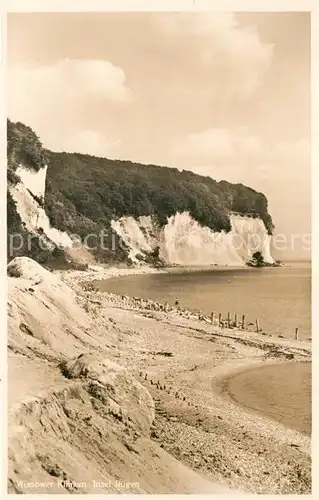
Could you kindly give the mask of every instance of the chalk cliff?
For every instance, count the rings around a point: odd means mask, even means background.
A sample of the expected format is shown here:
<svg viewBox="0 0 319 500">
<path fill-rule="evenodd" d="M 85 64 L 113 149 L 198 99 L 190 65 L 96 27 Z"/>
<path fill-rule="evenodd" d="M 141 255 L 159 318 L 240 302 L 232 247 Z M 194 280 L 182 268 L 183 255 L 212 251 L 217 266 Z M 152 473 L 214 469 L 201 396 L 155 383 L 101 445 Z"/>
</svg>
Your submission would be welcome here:
<svg viewBox="0 0 319 500">
<path fill-rule="evenodd" d="M 234 185 L 224 181 L 220 182 L 185 171 L 180 172 L 176 169 L 143 165 L 75 154 L 55 153 L 44 150 L 40 141 L 31 129 L 23 124 L 8 122 L 8 243 L 12 246 L 8 250 L 9 260 L 20 255 L 28 255 L 43 263 L 56 248 L 73 256 L 81 256 L 82 261 L 127 262 L 136 264 L 145 262 L 168 265 L 245 265 L 257 251 L 262 254 L 266 263 L 274 263 L 270 251 L 270 246 L 273 224 L 267 209 L 267 201 L 264 195 L 240 184 Z M 37 236 L 37 242 L 46 243 L 46 254 L 36 252 L 25 243 L 26 235 Z M 19 237 L 14 235 L 23 233 L 23 248 L 18 247 Z M 100 245 L 102 232 L 106 237 Z"/>
<path fill-rule="evenodd" d="M 274 263 L 270 250 L 271 237 L 268 233 L 262 220 L 258 218 L 254 218 L 237 215 L 230 215 L 231 231 L 214 232 L 211 228 L 202 226 L 191 217 L 189 213 L 185 212 L 176 214 L 168 218 L 167 223 L 160 229 L 150 217 L 141 217 L 137 219 L 130 217 L 124 217 L 112 222 L 112 227 L 125 243 L 129 250 L 129 256 L 133 262 L 141 262 L 142 257 L 153 252 L 157 249 L 160 258 L 165 265 L 213 265 L 244 266 L 256 251 L 261 252 L 266 263 Z"/>
</svg>

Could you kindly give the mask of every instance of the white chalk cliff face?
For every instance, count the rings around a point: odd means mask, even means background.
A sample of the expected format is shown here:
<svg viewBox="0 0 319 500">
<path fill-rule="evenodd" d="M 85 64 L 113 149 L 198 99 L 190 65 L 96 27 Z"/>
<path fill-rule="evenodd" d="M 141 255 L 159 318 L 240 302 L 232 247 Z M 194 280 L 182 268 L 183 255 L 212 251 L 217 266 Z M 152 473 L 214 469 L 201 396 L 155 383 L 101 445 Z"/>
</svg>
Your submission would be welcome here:
<svg viewBox="0 0 319 500">
<path fill-rule="evenodd" d="M 148 253 L 153 251 L 158 245 L 158 239 L 159 233 L 150 216 L 142 216 L 137 219 L 130 216 L 128 217 L 123 217 L 115 221 L 111 221 L 112 229 L 119 235 L 122 240 L 129 248 L 129 256 L 133 262 L 138 263 L 137 255 L 146 252 Z"/>
<path fill-rule="evenodd" d="M 67 248 L 72 247 L 72 241 L 67 234 L 51 226 L 50 222 L 43 208 L 31 194 L 44 201 L 45 189 L 45 183 L 47 170 L 47 166 L 37 171 L 33 169 L 26 169 L 21 164 L 15 172 L 21 180 L 15 185 L 9 187 L 10 193 L 13 199 L 16 203 L 17 210 L 29 233 L 38 233 L 41 229 L 47 237 L 56 245 L 62 248 Z"/>
<path fill-rule="evenodd" d="M 260 251 L 266 263 L 274 263 L 270 250 L 271 235 L 269 236 L 262 220 L 235 215 L 231 216 L 231 232 L 215 232 L 207 227 L 203 227 L 186 212 L 182 213 L 177 213 L 169 218 L 166 225 L 160 230 L 154 224 L 151 217 L 141 217 L 136 220 L 132 217 L 124 217 L 111 223 L 113 228 L 129 248 L 129 256 L 133 262 L 138 262 L 137 255 L 146 252 L 150 252 L 156 248 L 160 247 L 160 256 L 167 265 L 215 265 L 244 266 L 255 251 Z"/>
<path fill-rule="evenodd" d="M 165 226 L 160 228 L 155 224 L 151 216 L 143 216 L 136 219 L 132 217 L 123 217 L 111 222 L 112 227 L 129 249 L 129 256 L 134 263 L 143 263 L 143 255 L 148 254 L 159 247 L 159 256 L 166 265 L 215 265 L 244 266 L 255 251 L 260 251 L 266 263 L 274 263 L 270 250 L 271 237 L 269 236 L 262 220 L 236 215 L 231 216 L 231 232 L 215 232 L 207 227 L 203 227 L 186 212 L 169 217 Z M 20 165 L 16 172 L 21 181 L 9 188 L 17 207 L 18 212 L 27 229 L 31 233 L 38 233 L 42 231 L 48 239 L 61 248 L 72 248 L 73 243 L 68 234 L 51 226 L 49 219 L 41 205 L 36 199 L 44 201 L 47 166 L 37 171 L 33 169 L 27 169 Z"/>
<path fill-rule="evenodd" d="M 47 171 L 47 165 L 46 165 L 38 171 L 34 169 L 27 169 L 20 165 L 17 169 L 16 172 L 24 186 L 26 188 L 33 194 L 38 197 L 44 199 L 45 190 L 45 186 Z"/>
</svg>

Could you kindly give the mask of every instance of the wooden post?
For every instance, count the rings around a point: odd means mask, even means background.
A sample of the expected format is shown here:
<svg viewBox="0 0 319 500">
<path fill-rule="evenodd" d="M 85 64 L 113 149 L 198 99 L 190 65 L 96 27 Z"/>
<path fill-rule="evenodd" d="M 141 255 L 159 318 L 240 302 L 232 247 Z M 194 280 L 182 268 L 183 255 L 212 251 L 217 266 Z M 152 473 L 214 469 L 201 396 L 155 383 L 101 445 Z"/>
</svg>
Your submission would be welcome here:
<svg viewBox="0 0 319 500">
<path fill-rule="evenodd" d="M 245 315 L 242 315 L 242 329 L 245 329 Z"/>
<path fill-rule="evenodd" d="M 211 323 L 213 326 L 214 322 L 214 312 L 212 312 L 211 315 Z"/>
<path fill-rule="evenodd" d="M 235 314 L 235 320 L 234 321 L 236 329 L 238 325 L 238 316 L 236 312 Z"/>
<path fill-rule="evenodd" d="M 230 327 L 231 315 L 229 311 L 227 317 L 227 325 L 229 329 Z"/>
<path fill-rule="evenodd" d="M 298 340 L 298 328 L 295 328 L 295 340 Z"/>
<path fill-rule="evenodd" d="M 260 326 L 259 321 L 260 320 L 256 319 L 256 328 L 257 334 L 260 330 Z"/>
<path fill-rule="evenodd" d="M 222 317 L 222 313 L 219 313 L 219 326 L 221 326 Z"/>
</svg>

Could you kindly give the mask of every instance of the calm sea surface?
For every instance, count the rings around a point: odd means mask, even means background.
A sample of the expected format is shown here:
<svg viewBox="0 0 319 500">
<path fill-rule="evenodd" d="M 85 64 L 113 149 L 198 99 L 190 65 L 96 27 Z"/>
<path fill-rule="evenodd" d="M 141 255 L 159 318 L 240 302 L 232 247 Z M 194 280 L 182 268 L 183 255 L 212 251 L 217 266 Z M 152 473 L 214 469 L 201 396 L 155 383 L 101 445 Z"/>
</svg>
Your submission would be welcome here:
<svg viewBox="0 0 319 500">
<path fill-rule="evenodd" d="M 281 334 L 288 338 L 294 338 L 295 327 L 299 327 L 299 337 L 305 339 L 311 338 L 311 263 L 292 263 L 289 267 L 256 269 L 252 268 L 236 269 L 182 269 L 178 268 L 168 269 L 168 274 L 137 275 L 110 279 L 99 283 L 100 290 L 157 300 L 162 302 L 166 301 L 173 305 L 177 297 L 181 307 L 197 310 L 201 310 L 204 314 L 209 314 L 214 310 L 217 314 L 221 311 L 225 318 L 228 312 L 235 313 L 239 315 L 245 314 L 248 322 L 259 319 L 260 325 L 264 332 L 275 334 Z"/>
<path fill-rule="evenodd" d="M 283 363 L 256 368 L 249 369 L 229 379 L 226 386 L 227 393 L 238 403 L 253 410 L 264 414 L 288 427 L 296 429 L 306 434 L 311 435 L 311 363 Z"/>
<path fill-rule="evenodd" d="M 254 321 L 258 318 L 263 331 L 274 334 L 281 334 L 288 338 L 294 338 L 295 327 L 299 327 L 300 340 L 311 338 L 311 263 L 292 263 L 289 267 L 254 269 L 250 268 L 240 269 L 182 269 L 178 268 L 168 269 L 168 274 L 140 275 L 116 278 L 97 282 L 100 290 L 132 296 L 137 296 L 174 304 L 177 297 L 181 306 L 209 314 L 213 311 L 222 313 L 225 318 L 228 312 L 242 314 L 246 314 L 247 321 Z M 311 434 L 311 363 L 296 363 L 292 362 L 249 369 L 228 379 L 226 389 L 229 395 L 239 404 L 270 417 L 284 424 L 307 434 Z"/>
</svg>

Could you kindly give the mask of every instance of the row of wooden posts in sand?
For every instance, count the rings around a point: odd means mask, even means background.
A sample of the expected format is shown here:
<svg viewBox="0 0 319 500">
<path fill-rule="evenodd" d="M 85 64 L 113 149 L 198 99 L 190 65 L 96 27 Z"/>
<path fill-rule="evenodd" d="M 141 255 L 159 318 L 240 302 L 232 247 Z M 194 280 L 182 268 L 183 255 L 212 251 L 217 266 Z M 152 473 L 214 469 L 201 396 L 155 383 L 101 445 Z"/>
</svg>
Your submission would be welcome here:
<svg viewBox="0 0 319 500">
<path fill-rule="evenodd" d="M 167 386 L 166 384 L 162 383 L 158 380 L 156 381 L 149 377 L 147 373 L 140 372 L 140 377 L 151 384 L 152 385 L 157 389 L 166 392 L 166 393 L 171 395 L 176 399 L 178 399 L 184 402 L 189 406 L 194 406 L 195 408 L 199 408 L 199 406 L 187 400 L 186 396 L 183 396 L 180 392 L 176 391 L 171 387 Z"/>
<path fill-rule="evenodd" d="M 218 325 L 222 328 L 240 328 L 244 330 L 246 327 L 245 321 L 247 316 L 243 315 L 242 316 L 241 321 L 238 321 L 238 314 L 236 313 L 234 317 L 234 320 L 231 319 L 231 314 L 229 313 L 228 312 L 227 319 L 223 319 L 222 317 L 222 313 L 219 313 L 218 321 Z M 248 323 L 248 326 L 256 325 L 256 332 L 258 333 L 262 330 L 258 319 L 256 319 L 256 323 L 252 322 Z M 215 314 L 213 311 L 211 314 L 211 323 L 214 324 L 215 320 Z M 295 328 L 295 340 L 298 340 L 298 328 Z"/>
<path fill-rule="evenodd" d="M 170 312 L 174 312 L 186 317 L 193 318 L 218 326 L 223 329 L 227 328 L 231 329 L 235 328 L 245 330 L 254 325 L 257 333 L 262 332 L 259 319 L 258 318 L 254 321 L 247 322 L 246 314 L 239 315 L 236 312 L 233 317 L 230 312 L 227 313 L 227 317 L 225 319 L 220 311 L 218 314 L 212 311 L 210 317 L 205 315 L 201 311 L 197 312 L 186 309 L 181 307 L 178 298 L 175 302 L 175 307 L 171 305 L 167 302 L 163 304 L 159 302 L 148 299 L 144 299 L 140 297 L 130 297 L 126 295 L 123 295 L 108 293 L 110 298 L 116 301 L 120 301 L 125 307 L 134 309 L 151 310 L 168 313 Z M 99 291 L 91 284 L 84 284 L 84 291 L 95 292 Z M 295 340 L 298 340 L 298 327 L 295 330 Z M 96 302 L 101 305 L 100 301 Z M 91 300 L 87 302 L 94 302 Z M 87 310 L 89 304 L 87 303 Z"/>
</svg>

